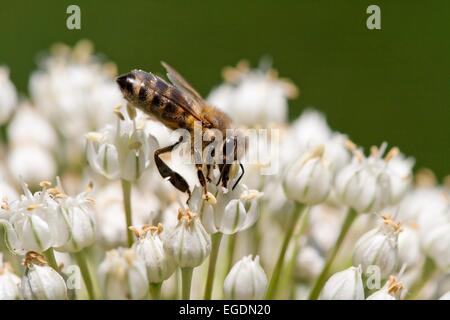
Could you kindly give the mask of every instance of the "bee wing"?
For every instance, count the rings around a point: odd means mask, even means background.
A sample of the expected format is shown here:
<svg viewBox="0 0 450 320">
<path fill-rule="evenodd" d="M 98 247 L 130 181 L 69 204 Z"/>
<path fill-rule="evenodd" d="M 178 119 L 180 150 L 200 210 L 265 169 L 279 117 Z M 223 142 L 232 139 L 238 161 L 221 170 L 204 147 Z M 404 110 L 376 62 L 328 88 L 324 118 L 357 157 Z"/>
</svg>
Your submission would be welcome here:
<svg viewBox="0 0 450 320">
<path fill-rule="evenodd" d="M 188 97 L 185 97 L 193 101 L 194 107 L 200 109 L 197 111 L 201 111 L 202 106 L 206 104 L 204 100 L 198 92 L 172 67 L 168 64 L 164 62 L 160 62 L 167 71 L 167 75 L 170 81 Z"/>
</svg>

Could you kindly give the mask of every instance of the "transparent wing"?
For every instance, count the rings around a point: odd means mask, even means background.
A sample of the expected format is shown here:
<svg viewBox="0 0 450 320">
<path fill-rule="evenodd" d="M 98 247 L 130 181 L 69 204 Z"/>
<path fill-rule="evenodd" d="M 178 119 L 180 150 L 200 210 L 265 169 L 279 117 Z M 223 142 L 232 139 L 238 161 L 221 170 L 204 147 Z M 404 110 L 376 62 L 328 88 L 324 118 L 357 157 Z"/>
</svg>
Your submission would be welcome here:
<svg viewBox="0 0 450 320">
<path fill-rule="evenodd" d="M 160 62 L 167 71 L 167 75 L 170 81 L 179 89 L 186 94 L 186 98 L 191 100 L 197 109 L 198 108 L 200 112 L 202 107 L 206 103 L 198 92 L 171 66 L 164 62 Z"/>
</svg>

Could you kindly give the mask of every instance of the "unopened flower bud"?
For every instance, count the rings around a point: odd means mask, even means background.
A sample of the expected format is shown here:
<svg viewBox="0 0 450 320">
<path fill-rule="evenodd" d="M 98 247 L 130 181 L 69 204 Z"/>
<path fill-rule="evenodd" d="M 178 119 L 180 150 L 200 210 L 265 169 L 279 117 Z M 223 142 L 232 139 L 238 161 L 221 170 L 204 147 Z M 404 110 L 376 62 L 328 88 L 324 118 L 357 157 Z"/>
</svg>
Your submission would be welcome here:
<svg viewBox="0 0 450 320">
<path fill-rule="evenodd" d="M 323 145 L 319 145 L 304 156 L 301 160 L 294 163 L 290 169 L 288 170 L 284 179 L 284 187 L 287 197 L 293 200 L 310 205 L 318 204 L 326 200 L 331 189 L 332 179 L 333 175 L 329 165 L 323 160 L 324 147 Z"/>
<path fill-rule="evenodd" d="M 193 268 L 199 266 L 206 258 L 209 254 L 211 249 L 211 240 L 209 235 L 204 228 L 196 214 L 191 212 L 187 208 L 186 210 L 180 209 L 178 216 L 178 222 L 176 227 L 168 235 L 164 247 L 169 254 L 173 256 L 178 265 L 182 268 L 188 267 Z"/>
<path fill-rule="evenodd" d="M 401 230 L 399 224 L 394 222 L 389 216 L 384 216 L 383 227 L 381 228 L 376 228 L 364 234 L 356 243 L 353 258 L 353 264 L 362 266 L 363 270 L 367 270 L 369 266 L 375 265 L 379 267 L 383 278 L 387 277 L 393 273 L 398 264 L 398 252 L 397 248 L 398 234 Z"/>
<path fill-rule="evenodd" d="M 254 300 L 263 299 L 267 289 L 268 282 L 267 277 L 259 262 L 259 258 L 257 255 L 253 260 L 251 255 L 243 258 L 236 263 L 225 278 L 224 287 L 224 291 L 226 299 L 243 300 Z"/>
<path fill-rule="evenodd" d="M 331 276 L 326 283 L 321 292 L 319 299 L 322 300 L 364 300 L 364 290 L 362 278 L 362 271 L 361 267 L 353 267 L 353 266 L 343 271 L 338 272 Z"/>
<path fill-rule="evenodd" d="M 134 244 L 133 247 L 139 257 L 144 261 L 147 271 L 148 279 L 150 283 L 160 283 L 170 277 L 174 272 L 177 266 L 173 257 L 169 254 L 163 246 L 163 243 L 159 235 L 162 230 L 162 226 L 160 223 L 158 227 L 150 226 L 144 226 L 141 230 L 133 229 L 138 239 Z"/>
<path fill-rule="evenodd" d="M 105 258 L 99 266 L 98 273 L 100 285 L 103 291 L 104 297 L 111 300 L 140 299 L 146 298 L 148 290 L 148 283 L 147 274 L 144 261 L 140 259 L 132 249 L 117 248 L 119 249 L 108 251 Z"/>
<path fill-rule="evenodd" d="M 24 260 L 24 264 L 26 268 L 25 274 L 22 279 L 20 288 L 23 298 L 27 300 L 67 300 L 67 288 L 64 280 L 58 272 L 48 266 L 43 256 L 35 252 L 28 252 Z"/>
</svg>

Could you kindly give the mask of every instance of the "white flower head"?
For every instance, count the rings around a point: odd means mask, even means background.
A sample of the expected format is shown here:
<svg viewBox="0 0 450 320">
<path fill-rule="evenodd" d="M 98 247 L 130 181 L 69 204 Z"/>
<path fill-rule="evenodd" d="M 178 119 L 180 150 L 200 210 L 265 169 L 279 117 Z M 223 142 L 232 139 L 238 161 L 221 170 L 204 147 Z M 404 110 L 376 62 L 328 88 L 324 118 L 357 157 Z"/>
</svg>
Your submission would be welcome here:
<svg viewBox="0 0 450 320">
<path fill-rule="evenodd" d="M 338 272 L 331 276 L 325 284 L 320 294 L 319 299 L 322 300 L 364 300 L 364 290 L 362 278 L 362 271 L 361 267 L 353 267 L 353 266 L 345 270 Z"/>
<path fill-rule="evenodd" d="M 14 253 L 23 255 L 28 251 L 44 252 L 51 247 L 57 247 L 63 244 L 67 241 L 69 234 L 65 225 L 64 217 L 58 214 L 58 204 L 48 192 L 49 182 L 45 181 L 41 183 L 42 190 L 33 194 L 28 188 L 26 184 L 22 183 L 24 193 L 19 200 L 15 200 L 10 203 L 6 202 L 2 203 L 2 209 L 4 218 L 0 219 L 0 223 L 6 227 L 6 243 L 9 249 Z"/>
<path fill-rule="evenodd" d="M 91 130 L 97 130 L 114 119 L 110 111 L 110 107 L 118 104 L 123 100 L 120 91 L 113 79 L 116 73 L 116 67 L 111 63 L 103 63 L 98 57 L 93 54 L 93 46 L 91 42 L 82 39 L 72 49 L 62 43 L 54 45 L 49 55 L 45 56 L 40 62 L 39 69 L 30 76 L 29 89 L 32 100 L 40 112 L 45 115 L 65 138 L 74 142 L 74 147 L 77 148 L 76 153 L 82 152 L 83 141 L 81 135 Z"/>
<path fill-rule="evenodd" d="M 142 299 L 146 298 L 148 290 L 148 282 L 147 273 L 144 261 L 139 257 L 133 249 L 118 248 L 107 252 L 105 258 L 100 264 L 98 270 L 99 281 L 105 297 L 107 299 L 117 300 L 132 299 Z"/>
<path fill-rule="evenodd" d="M 279 78 L 277 71 L 263 66 L 259 69 L 249 70 L 249 65 L 245 62 L 240 62 L 236 68 L 229 67 L 224 70 L 224 76 L 226 83 L 214 89 L 208 97 L 208 101 L 213 105 L 228 113 L 236 124 L 249 127 L 267 126 L 274 124 L 278 125 L 287 122 L 287 116 L 288 106 L 287 99 L 298 96 L 298 89 L 289 80 Z"/>
<path fill-rule="evenodd" d="M 243 300 L 256 300 L 263 299 L 267 289 L 268 282 L 267 277 L 259 262 L 259 257 L 257 256 L 253 259 L 251 255 L 249 256 L 245 256 L 234 265 L 226 277 L 224 284 L 224 291 L 226 299 Z"/>
<path fill-rule="evenodd" d="M 24 260 L 24 264 L 26 268 L 25 274 L 22 279 L 20 287 L 23 298 L 27 300 L 67 300 L 67 289 L 65 281 L 59 273 L 47 265 L 47 264 L 43 256 L 35 252 L 28 252 Z"/>
<path fill-rule="evenodd" d="M 160 233 L 163 232 L 163 227 L 161 223 L 156 226 L 145 225 L 139 230 L 136 228 L 130 227 L 133 231 L 138 239 L 133 245 L 133 248 L 138 256 L 144 261 L 146 266 L 148 279 L 150 283 L 160 283 L 163 281 L 168 279 L 175 271 L 177 265 L 173 257 L 169 254 L 167 252 L 163 245 L 163 242 L 160 237 Z"/>
<path fill-rule="evenodd" d="M 168 253 L 173 256 L 178 265 L 182 268 L 188 267 L 193 268 L 199 266 L 206 258 L 210 254 L 211 248 L 211 240 L 210 236 L 203 227 L 197 214 L 192 212 L 188 209 L 181 209 L 180 207 L 178 214 L 178 224 L 167 236 L 164 246 Z"/>
<path fill-rule="evenodd" d="M 136 116 L 136 110 L 127 104 L 127 112 L 122 114 L 120 105 L 115 110 L 118 119 L 115 127 L 109 125 L 100 132 L 91 132 L 86 135 L 87 141 L 87 159 L 92 169 L 96 172 L 112 180 L 120 178 L 125 180 L 132 181 L 138 180 L 142 173 L 150 164 L 150 156 L 152 151 L 157 148 L 158 144 L 154 137 L 146 133 L 143 127 L 143 123 Z"/>
</svg>

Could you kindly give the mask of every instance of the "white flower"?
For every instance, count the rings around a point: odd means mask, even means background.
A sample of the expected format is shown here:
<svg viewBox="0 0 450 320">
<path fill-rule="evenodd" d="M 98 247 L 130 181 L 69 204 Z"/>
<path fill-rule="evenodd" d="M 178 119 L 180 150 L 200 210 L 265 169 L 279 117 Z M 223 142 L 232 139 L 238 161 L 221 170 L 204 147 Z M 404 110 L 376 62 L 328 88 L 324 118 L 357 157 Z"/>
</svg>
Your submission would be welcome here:
<svg viewBox="0 0 450 320">
<path fill-rule="evenodd" d="M 389 215 L 383 215 L 383 227 L 373 229 L 364 234 L 356 243 L 353 255 L 353 265 L 361 265 L 364 271 L 369 267 L 374 265 L 380 267 L 381 277 L 386 278 L 394 272 L 398 264 L 398 252 L 397 248 L 398 240 L 398 235 L 401 231 L 400 224 L 393 221 Z"/>
<path fill-rule="evenodd" d="M 327 123 L 325 116 L 321 113 L 315 110 L 311 109 L 306 109 L 293 123 L 291 129 L 295 140 L 301 152 L 304 152 L 310 148 L 320 144 L 326 143 L 331 137 L 333 133 Z"/>
<path fill-rule="evenodd" d="M 26 269 L 25 274 L 22 279 L 20 287 L 23 298 L 27 300 L 67 300 L 67 288 L 64 280 L 59 273 L 47 265 L 45 261 L 41 255 L 34 252 L 28 252 L 25 259 L 25 263 Z"/>
<path fill-rule="evenodd" d="M 214 184 L 209 184 L 209 190 L 217 189 L 216 197 L 209 193 L 209 201 L 204 200 L 203 188 L 195 186 L 190 202 L 190 208 L 196 212 L 202 211 L 201 221 L 207 232 L 212 234 L 219 232 L 226 234 L 231 234 L 248 229 L 255 223 L 259 215 L 258 206 L 258 200 L 263 194 L 255 190 L 250 190 L 244 185 L 239 185 L 233 190 L 226 190 L 226 192 L 221 188 L 215 188 Z"/>
<path fill-rule="evenodd" d="M 55 150 L 58 143 L 58 138 L 55 130 L 45 117 L 34 107 L 29 103 L 23 103 L 18 108 L 8 127 L 8 134 L 9 140 L 12 146 L 15 146 L 27 144 L 36 144 L 49 150 Z"/>
<path fill-rule="evenodd" d="M 391 199 L 392 203 L 398 203 L 404 196 L 411 186 L 412 178 L 412 169 L 414 165 L 415 161 L 411 158 L 406 158 L 403 154 L 398 154 L 387 162 L 386 171 L 390 178 L 391 190 Z"/>
<path fill-rule="evenodd" d="M 298 161 L 296 161 L 286 173 L 284 180 L 284 188 L 288 198 L 308 205 L 315 205 L 325 201 L 331 189 L 332 181 L 332 173 L 328 165 L 323 159 L 323 155 L 324 149 L 323 145 L 319 145 L 305 155 Z"/>
<path fill-rule="evenodd" d="M 398 149 L 394 148 L 388 153 L 384 159 L 381 158 L 387 145 L 383 144 L 380 149 L 373 147 L 371 155 L 366 158 L 356 147 L 352 146 L 355 155 L 351 163 L 346 166 L 338 173 L 335 183 L 335 189 L 338 197 L 344 204 L 351 207 L 360 213 L 381 211 L 393 202 L 393 197 L 391 189 L 391 174 L 386 168 L 389 161 L 398 154 Z"/>
<path fill-rule="evenodd" d="M 0 125 L 2 125 L 8 121 L 17 104 L 17 100 L 18 100 L 16 88 L 9 78 L 9 68 L 2 66 L 0 66 Z"/>
<path fill-rule="evenodd" d="M 301 246 L 298 254 L 296 260 L 296 270 L 295 268 L 296 275 L 302 279 L 309 280 L 315 279 L 320 273 L 323 267 L 325 262 L 324 257 L 321 256 L 318 250 L 311 246 L 307 245 L 308 246 Z"/>
<path fill-rule="evenodd" d="M 396 214 L 398 219 L 404 223 L 416 225 L 422 241 L 429 233 L 430 229 L 433 229 L 435 226 L 447 223 L 449 218 L 447 213 L 449 202 L 444 192 L 441 188 L 430 186 L 419 186 L 405 195 L 403 199 L 399 204 Z"/>
<path fill-rule="evenodd" d="M 247 65 L 241 63 L 235 68 L 228 68 L 224 74 L 225 78 L 228 82 L 214 89 L 211 93 L 208 98 L 209 103 L 216 106 L 230 115 L 236 124 L 251 127 L 285 123 L 287 120 L 288 105 L 287 100 L 294 97 L 298 94 L 297 88 L 289 81 L 284 79 L 279 79 L 277 73 L 273 70 L 265 71 L 261 69 L 257 69 L 249 71 Z"/>
<path fill-rule="evenodd" d="M 48 182 L 42 182 L 43 190 L 33 194 L 24 183 L 23 185 L 24 196 L 23 194 L 20 200 L 16 200 L 10 203 L 4 202 L 2 208 L 4 218 L 0 219 L 0 223 L 6 227 L 6 242 L 10 250 L 17 254 L 24 254 L 28 251 L 36 251 L 41 252 L 45 251 L 51 247 L 57 247 L 65 243 L 69 236 L 63 217 L 57 213 L 58 205 L 48 193 L 47 187 L 50 186 Z"/>
<path fill-rule="evenodd" d="M 253 260 L 251 255 L 244 257 L 235 264 L 225 278 L 224 287 L 224 292 L 226 299 L 241 300 L 256 300 L 263 299 L 267 289 L 268 282 L 267 277 L 259 262 L 259 258 L 257 255 Z"/>
<path fill-rule="evenodd" d="M 424 256 L 421 247 L 419 236 L 417 230 L 411 226 L 403 225 L 402 230 L 398 236 L 398 247 L 399 267 L 404 265 L 409 268 L 413 268 L 421 264 L 424 259 Z"/>
<path fill-rule="evenodd" d="M 89 186 L 87 191 L 81 193 L 74 197 L 66 195 L 58 177 L 58 182 L 57 187 L 52 189 L 53 194 L 58 201 L 58 214 L 63 217 L 69 236 L 66 242 L 60 246 L 56 247 L 56 250 L 64 252 L 76 252 L 93 244 L 96 238 L 92 204 L 94 200 L 88 197 L 88 193 L 91 191 Z"/>
<path fill-rule="evenodd" d="M 16 300 L 21 298 L 21 295 L 19 291 L 20 278 L 12 272 L 11 268 L 9 264 L 3 262 L 3 255 L 4 254 L 0 253 L 0 301 L 5 300 Z"/>
<path fill-rule="evenodd" d="M 434 228 L 430 228 L 427 235 L 423 237 L 423 242 L 422 242 L 425 253 L 432 258 L 440 269 L 446 271 L 450 270 L 450 223 L 443 224 L 437 224 Z"/>
<path fill-rule="evenodd" d="M 158 144 L 155 138 L 147 134 L 144 130 L 141 122 L 136 118 L 136 114 L 133 107 L 127 107 L 127 112 L 125 116 L 118 108 L 115 111 L 118 117 L 116 127 L 108 126 L 99 133 L 93 132 L 86 135 L 87 139 L 87 158 L 90 165 L 93 170 L 109 179 L 115 180 L 119 178 L 130 181 L 134 181 L 138 179 L 150 163 L 150 155 L 153 150 L 157 148 Z"/>
<path fill-rule="evenodd" d="M 174 273 L 177 266 L 173 257 L 167 253 L 165 248 L 163 247 L 163 243 L 159 235 L 163 230 L 162 224 L 158 224 L 157 227 L 145 225 L 140 231 L 135 228 L 132 229 L 138 238 L 138 240 L 133 244 L 133 248 L 138 256 L 144 261 L 147 271 L 147 275 L 149 283 L 160 283 L 169 278 Z"/>
<path fill-rule="evenodd" d="M 116 250 L 107 251 L 105 259 L 100 264 L 98 270 L 99 281 L 105 298 L 111 300 L 138 299 L 142 299 L 146 298 L 148 290 L 148 282 L 146 269 L 144 261 L 140 259 L 132 249 L 119 248 Z"/>
<path fill-rule="evenodd" d="M 168 253 L 173 256 L 178 265 L 182 268 L 188 267 L 193 268 L 199 266 L 206 258 L 209 254 L 211 249 L 211 238 L 202 225 L 197 215 L 187 210 L 179 209 L 178 218 L 178 223 L 174 230 L 172 230 L 165 240 L 164 247 Z"/>
<path fill-rule="evenodd" d="M 323 158 L 327 161 L 334 175 L 350 161 L 350 154 L 346 146 L 347 136 L 337 132 L 333 132 L 328 125 L 324 115 L 316 110 L 310 109 L 306 109 L 293 123 L 289 129 L 286 137 L 282 138 L 281 145 L 283 163 L 290 163 L 304 154 L 309 151 L 320 145 L 324 146 Z"/>
<path fill-rule="evenodd" d="M 362 272 L 361 267 L 353 267 L 353 266 L 343 271 L 338 272 L 331 276 L 325 284 L 320 294 L 319 300 L 364 300 L 364 290 L 362 278 Z"/>
<path fill-rule="evenodd" d="M 327 252 L 334 246 L 347 209 L 344 207 L 336 207 L 325 203 L 311 207 L 308 221 L 309 225 L 309 231 L 311 239 L 318 247 L 323 252 Z"/>
<path fill-rule="evenodd" d="M 366 300 L 399 300 L 401 296 L 401 294 L 403 287 L 402 283 L 398 282 L 396 278 L 393 276 L 391 276 L 384 286 L 379 290 L 370 295 Z"/>
<path fill-rule="evenodd" d="M 111 107 L 121 103 L 122 97 L 119 89 L 113 79 L 116 73 L 114 64 L 108 63 L 101 63 L 97 56 L 93 56 L 93 45 L 85 39 L 77 43 L 73 49 L 61 44 L 55 45 L 50 54 L 40 61 L 40 68 L 31 75 L 29 83 L 29 89 L 32 100 L 43 115 L 51 121 L 65 139 L 72 142 L 72 146 L 76 148 L 75 155 L 81 153 L 83 144 L 82 135 L 89 131 L 99 129 L 114 119 L 111 113 Z"/>
<path fill-rule="evenodd" d="M 7 156 L 7 161 L 11 176 L 18 182 L 21 178 L 25 180 L 31 185 L 36 186 L 40 181 L 53 179 L 57 171 L 57 164 L 50 151 L 44 147 L 36 144 L 21 144 L 11 149 Z"/>
</svg>

